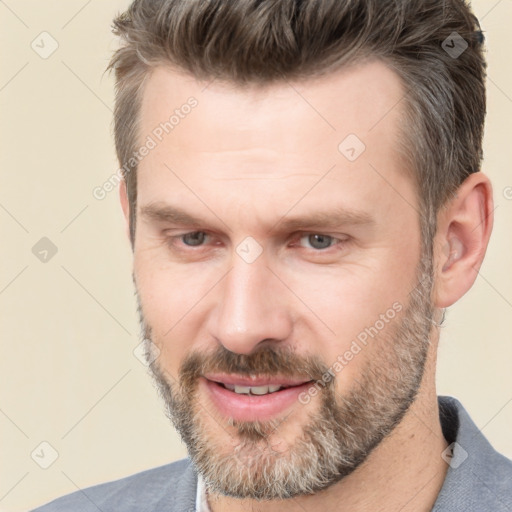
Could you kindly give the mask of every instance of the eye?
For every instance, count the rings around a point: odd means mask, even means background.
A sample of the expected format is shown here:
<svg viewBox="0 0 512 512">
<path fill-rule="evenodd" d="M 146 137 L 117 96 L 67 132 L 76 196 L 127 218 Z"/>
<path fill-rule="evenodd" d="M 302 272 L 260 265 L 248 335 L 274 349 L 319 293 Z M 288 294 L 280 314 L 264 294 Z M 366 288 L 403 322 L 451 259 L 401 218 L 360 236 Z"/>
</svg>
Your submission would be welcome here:
<svg viewBox="0 0 512 512">
<path fill-rule="evenodd" d="M 193 247 L 202 245 L 207 237 L 206 233 L 202 231 L 198 231 L 194 232 L 188 233 L 181 235 L 178 237 L 185 245 Z"/>
<path fill-rule="evenodd" d="M 164 241 L 166 246 L 174 256 L 195 258 L 199 257 L 205 253 L 215 249 L 220 245 L 215 236 L 205 231 L 199 231 L 188 232 L 183 232 L 180 234 L 171 235 L 167 232 Z"/>
<path fill-rule="evenodd" d="M 323 250 L 327 249 L 332 246 L 336 242 L 340 242 L 340 240 L 329 235 L 319 234 L 315 233 L 313 234 L 308 234 L 301 236 L 300 241 L 306 240 L 310 247 L 316 250 Z"/>
</svg>

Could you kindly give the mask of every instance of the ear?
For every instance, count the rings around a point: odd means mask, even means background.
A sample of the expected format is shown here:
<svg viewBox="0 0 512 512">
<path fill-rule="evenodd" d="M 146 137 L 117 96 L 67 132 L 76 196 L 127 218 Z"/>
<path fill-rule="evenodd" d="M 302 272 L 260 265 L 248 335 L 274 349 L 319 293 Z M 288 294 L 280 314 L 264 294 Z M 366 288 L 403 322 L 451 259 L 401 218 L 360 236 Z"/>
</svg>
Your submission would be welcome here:
<svg viewBox="0 0 512 512">
<path fill-rule="evenodd" d="M 492 188 L 489 178 L 479 171 L 470 175 L 459 188 L 452 199 L 440 210 L 434 248 L 435 279 L 434 304 L 436 308 L 445 308 L 453 304 L 465 294 L 473 285 L 485 255 L 493 225 L 493 207 Z"/>
<path fill-rule="evenodd" d="M 120 182 L 119 193 L 121 206 L 123 213 L 125 221 L 125 233 L 130 240 L 130 209 L 128 196 L 126 183 L 123 178 Z"/>
</svg>

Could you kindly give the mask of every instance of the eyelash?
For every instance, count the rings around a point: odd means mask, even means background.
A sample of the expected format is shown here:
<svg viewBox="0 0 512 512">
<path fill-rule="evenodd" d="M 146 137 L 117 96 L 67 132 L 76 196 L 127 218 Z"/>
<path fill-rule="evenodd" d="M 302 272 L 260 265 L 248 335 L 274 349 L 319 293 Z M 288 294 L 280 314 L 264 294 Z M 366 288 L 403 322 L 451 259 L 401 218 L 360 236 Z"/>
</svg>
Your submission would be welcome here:
<svg viewBox="0 0 512 512">
<path fill-rule="evenodd" d="M 331 239 L 332 245 L 324 249 L 319 249 L 303 247 L 305 249 L 318 254 L 328 253 L 331 248 L 344 246 L 349 241 L 346 239 L 341 239 L 333 236 L 318 232 L 301 232 L 299 238 L 295 237 L 296 240 L 301 240 L 310 236 L 318 235 L 319 236 L 328 237 Z M 172 249 L 184 251 L 204 248 L 204 244 L 193 246 L 184 244 L 181 248 L 176 248 L 176 242 L 182 242 L 183 238 L 188 235 L 192 235 L 200 233 L 204 233 L 208 237 L 213 236 L 205 231 L 198 231 L 194 231 L 167 237 L 166 244 Z"/>
</svg>

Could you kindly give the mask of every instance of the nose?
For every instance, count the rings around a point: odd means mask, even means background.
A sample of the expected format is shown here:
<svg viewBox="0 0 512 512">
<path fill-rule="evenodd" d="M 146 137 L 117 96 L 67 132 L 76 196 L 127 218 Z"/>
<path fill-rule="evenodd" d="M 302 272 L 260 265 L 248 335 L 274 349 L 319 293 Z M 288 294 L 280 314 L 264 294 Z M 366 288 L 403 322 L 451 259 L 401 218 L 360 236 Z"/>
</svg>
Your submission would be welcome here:
<svg viewBox="0 0 512 512">
<path fill-rule="evenodd" d="M 251 354 L 262 342 L 279 342 L 289 338 L 292 328 L 291 316 L 287 303 L 286 289 L 266 265 L 266 261 L 261 257 L 251 263 L 246 262 L 235 254 L 231 270 L 216 288 L 217 294 L 217 301 L 211 313 L 209 320 L 209 333 L 229 351 L 239 354 Z"/>
</svg>

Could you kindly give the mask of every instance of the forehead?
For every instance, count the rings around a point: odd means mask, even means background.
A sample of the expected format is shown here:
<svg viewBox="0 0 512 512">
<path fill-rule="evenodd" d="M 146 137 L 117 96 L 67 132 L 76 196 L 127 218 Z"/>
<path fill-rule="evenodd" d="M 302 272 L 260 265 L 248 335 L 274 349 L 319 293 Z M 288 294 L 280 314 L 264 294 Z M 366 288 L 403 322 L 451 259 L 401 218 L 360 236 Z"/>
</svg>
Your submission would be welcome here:
<svg viewBox="0 0 512 512">
<path fill-rule="evenodd" d="M 263 197 L 267 204 L 272 203 L 272 191 L 279 202 L 287 192 L 291 197 L 298 197 L 300 190 L 322 177 L 323 183 L 305 199 L 318 200 L 318 193 L 327 199 L 344 196 L 347 203 L 360 201 L 364 197 L 368 203 L 378 201 L 383 212 L 401 195 L 409 203 L 416 201 L 403 168 L 399 148 L 404 91 L 399 77 L 382 62 L 374 61 L 342 69 L 319 78 L 297 82 L 284 82 L 263 86 L 254 85 L 243 88 L 217 81 L 202 82 L 166 67 L 156 67 L 146 82 L 142 101 L 139 133 L 141 145 L 149 138 L 153 140 L 152 148 L 139 164 L 139 193 L 148 201 L 163 201 L 185 185 L 194 192 L 208 195 L 222 187 L 225 201 L 236 201 L 241 194 L 249 201 Z M 353 209 L 358 204 L 346 204 Z"/>
<path fill-rule="evenodd" d="M 236 144 L 243 141 L 241 135 L 250 129 L 253 142 L 263 144 L 270 149 L 282 148 L 282 142 L 303 137 L 323 138 L 328 134 L 336 140 L 349 133 L 354 133 L 370 142 L 398 128 L 397 121 L 401 114 L 400 101 L 404 95 L 402 84 L 397 74 L 380 61 L 371 61 L 363 64 L 347 67 L 318 78 L 296 82 L 286 81 L 264 85 L 254 84 L 242 87 L 216 80 L 200 81 L 167 67 L 156 67 L 145 84 L 141 109 L 141 121 L 142 135 L 150 132 L 161 123 L 167 120 L 191 98 L 195 98 L 199 104 L 190 117 L 200 117 L 201 123 L 181 122 L 173 128 L 173 139 L 181 144 L 188 138 L 202 143 L 199 149 L 234 149 Z M 281 136 L 277 140 L 269 128 L 279 128 Z M 181 145 L 181 151 L 189 148 Z"/>
</svg>

